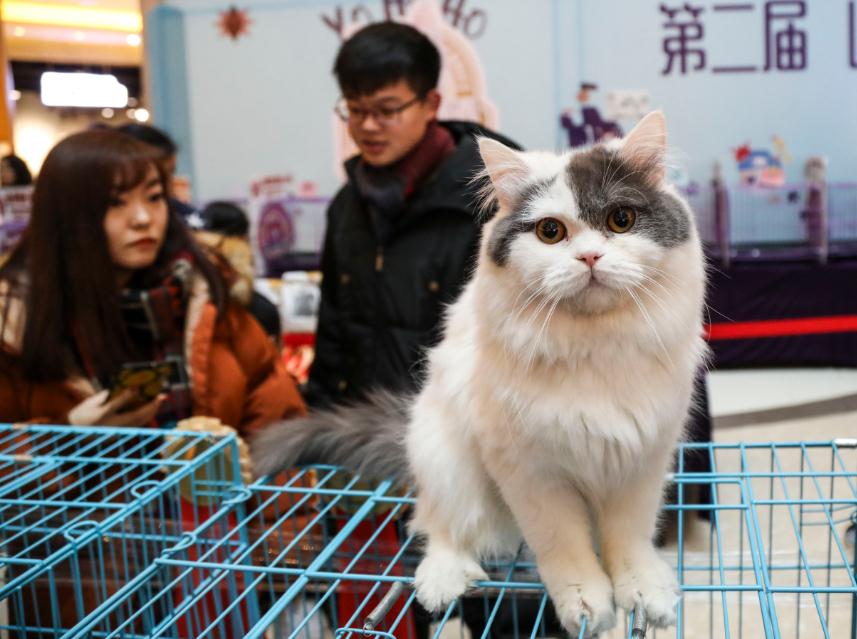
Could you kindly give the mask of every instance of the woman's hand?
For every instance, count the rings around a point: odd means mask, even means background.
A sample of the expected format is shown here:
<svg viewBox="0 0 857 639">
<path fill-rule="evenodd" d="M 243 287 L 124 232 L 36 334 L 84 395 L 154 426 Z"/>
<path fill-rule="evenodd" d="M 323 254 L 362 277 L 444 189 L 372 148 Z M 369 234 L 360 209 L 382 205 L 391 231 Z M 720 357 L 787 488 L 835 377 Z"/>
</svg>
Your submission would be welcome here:
<svg viewBox="0 0 857 639">
<path fill-rule="evenodd" d="M 104 390 L 84 400 L 68 412 L 68 420 L 71 425 L 102 425 L 125 426 L 146 426 L 155 417 L 161 404 L 165 398 L 164 394 L 160 395 L 145 405 L 126 412 L 119 412 L 136 396 L 133 391 L 127 390 L 107 402 L 109 390 Z"/>
</svg>

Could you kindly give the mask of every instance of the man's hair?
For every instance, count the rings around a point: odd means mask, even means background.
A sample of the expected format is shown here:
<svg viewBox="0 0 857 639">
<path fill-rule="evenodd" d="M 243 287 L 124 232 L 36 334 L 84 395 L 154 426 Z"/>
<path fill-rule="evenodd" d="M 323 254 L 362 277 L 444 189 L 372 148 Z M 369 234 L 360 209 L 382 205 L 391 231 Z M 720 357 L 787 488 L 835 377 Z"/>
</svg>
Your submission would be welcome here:
<svg viewBox="0 0 857 639">
<path fill-rule="evenodd" d="M 372 24 L 358 31 L 342 45 L 337 55 L 333 70 L 344 97 L 354 97 L 371 94 L 384 87 L 403 79 L 418 96 L 423 97 L 438 84 L 441 62 L 439 51 L 427 37 L 414 27 L 389 21 Z"/>
<path fill-rule="evenodd" d="M 176 143 L 164 132 L 154 127 L 144 124 L 130 123 L 118 127 L 119 131 L 155 148 L 159 149 L 164 156 L 176 155 L 178 149 Z"/>
</svg>

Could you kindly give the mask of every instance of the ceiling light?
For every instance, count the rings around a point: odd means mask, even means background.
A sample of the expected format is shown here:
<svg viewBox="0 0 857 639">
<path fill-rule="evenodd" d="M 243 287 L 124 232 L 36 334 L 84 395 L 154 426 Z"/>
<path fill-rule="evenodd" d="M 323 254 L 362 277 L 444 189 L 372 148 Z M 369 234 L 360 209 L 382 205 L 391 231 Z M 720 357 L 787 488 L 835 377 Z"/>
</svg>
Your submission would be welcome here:
<svg viewBox="0 0 857 639">
<path fill-rule="evenodd" d="M 142 17 L 139 11 L 127 10 L 109 10 L 93 8 L 19 0 L 3 0 L 0 4 L 0 9 L 3 22 L 10 23 L 43 25 L 98 29 L 136 33 L 142 32 Z"/>
<path fill-rule="evenodd" d="M 44 72 L 41 77 L 41 99 L 43 104 L 47 106 L 92 107 L 107 107 L 120 108 L 126 106 L 128 99 L 128 89 L 119 82 L 115 76 L 108 74 L 97 74 L 77 72 Z"/>
<path fill-rule="evenodd" d="M 142 39 L 140 35 L 136 34 L 130 34 L 126 37 L 126 41 L 129 46 L 135 47 L 139 47 L 142 43 Z"/>
</svg>

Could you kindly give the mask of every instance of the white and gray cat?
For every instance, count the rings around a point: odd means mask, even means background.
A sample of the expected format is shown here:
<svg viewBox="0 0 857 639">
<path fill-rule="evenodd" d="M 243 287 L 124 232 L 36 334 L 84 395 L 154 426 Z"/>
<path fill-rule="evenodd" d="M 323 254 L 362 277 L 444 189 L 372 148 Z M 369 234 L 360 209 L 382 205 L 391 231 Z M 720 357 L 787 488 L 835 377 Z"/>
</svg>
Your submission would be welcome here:
<svg viewBox="0 0 857 639">
<path fill-rule="evenodd" d="M 411 527 L 426 538 L 426 553 L 414 576 L 418 599 L 428 610 L 439 610 L 464 593 L 473 581 L 486 578 L 479 559 L 514 552 L 523 538 L 535 554 L 539 571 L 564 626 L 576 637 L 586 617 L 586 636 L 594 636 L 616 624 L 615 607 L 644 606 L 650 623 L 661 627 L 674 623 L 678 592 L 675 576 L 653 547 L 663 483 L 688 414 L 694 377 L 707 352 L 702 335 L 704 261 L 689 206 L 665 181 L 666 127 L 662 112 L 647 115 L 624 139 L 564 154 L 517 152 L 487 138 L 479 142 L 491 194 L 500 207 L 484 228 L 478 267 L 459 299 L 447 311 L 444 340 L 428 353 L 428 376 L 418 396 L 407 400 L 377 393 L 370 403 L 280 424 L 265 430 L 252 446 L 257 475 L 295 464 L 322 461 L 410 480 L 418 497 Z"/>
</svg>

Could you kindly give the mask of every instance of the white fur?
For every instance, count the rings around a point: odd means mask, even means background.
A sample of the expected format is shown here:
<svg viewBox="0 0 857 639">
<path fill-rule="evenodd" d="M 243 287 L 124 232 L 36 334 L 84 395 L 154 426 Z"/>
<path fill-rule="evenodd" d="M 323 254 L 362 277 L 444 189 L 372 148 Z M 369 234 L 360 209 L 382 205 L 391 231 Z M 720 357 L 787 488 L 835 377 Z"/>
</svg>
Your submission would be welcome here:
<svg viewBox="0 0 857 639">
<path fill-rule="evenodd" d="M 427 551 L 416 577 L 417 597 L 430 609 L 438 609 L 461 595 L 473 580 L 484 578 L 478 559 L 514 551 L 523 536 L 536 555 L 540 573 L 565 627 L 576 637 L 585 615 L 589 637 L 615 625 L 614 601 L 625 609 L 642 602 L 652 623 L 663 626 L 673 623 L 677 589 L 672 571 L 657 555 L 652 545 L 664 478 L 688 413 L 694 377 L 706 351 L 701 329 L 704 283 L 703 257 L 695 229 L 682 246 L 666 250 L 638 233 L 608 236 L 586 226 L 578 216 L 574 197 L 563 176 L 570 156 L 507 153 L 491 144 L 486 162 L 490 176 L 493 162 L 501 164 L 501 211 L 486 227 L 476 275 L 448 313 L 445 338 L 430 354 L 428 380 L 413 407 L 407 448 L 419 495 L 413 528 L 427 537 Z M 532 232 L 516 237 L 505 266 L 498 266 L 488 257 L 488 240 L 515 188 L 526 182 L 523 171 L 533 178 L 560 176 L 532 205 L 532 216 L 559 218 L 569 229 L 569 238 L 551 246 L 540 242 Z M 592 250 L 604 254 L 593 269 L 600 286 L 590 286 L 590 270 L 577 256 Z"/>
</svg>

